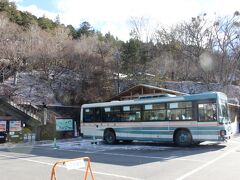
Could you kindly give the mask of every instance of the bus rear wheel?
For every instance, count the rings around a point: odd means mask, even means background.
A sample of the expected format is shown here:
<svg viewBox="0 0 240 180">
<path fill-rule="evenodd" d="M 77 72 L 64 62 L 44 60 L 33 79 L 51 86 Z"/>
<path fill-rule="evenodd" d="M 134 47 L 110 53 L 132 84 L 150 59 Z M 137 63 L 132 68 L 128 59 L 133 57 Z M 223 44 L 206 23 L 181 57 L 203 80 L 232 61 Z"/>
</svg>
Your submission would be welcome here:
<svg viewBox="0 0 240 180">
<path fill-rule="evenodd" d="M 104 135 L 104 140 L 106 144 L 115 144 L 116 142 L 116 136 L 114 131 L 109 129 L 107 130 L 105 130 Z"/>
<path fill-rule="evenodd" d="M 174 143 L 178 146 L 182 147 L 186 147 L 192 145 L 192 136 L 190 132 L 186 130 L 180 130 L 176 132 L 174 139 Z"/>
</svg>

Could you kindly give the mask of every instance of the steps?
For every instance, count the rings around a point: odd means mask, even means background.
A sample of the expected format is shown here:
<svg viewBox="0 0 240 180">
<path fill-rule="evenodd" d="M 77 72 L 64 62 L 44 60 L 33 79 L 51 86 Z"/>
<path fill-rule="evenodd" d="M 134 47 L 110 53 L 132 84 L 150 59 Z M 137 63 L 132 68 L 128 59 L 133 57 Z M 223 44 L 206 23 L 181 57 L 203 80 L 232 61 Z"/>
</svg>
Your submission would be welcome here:
<svg viewBox="0 0 240 180">
<path fill-rule="evenodd" d="M 24 102 L 26 103 L 21 102 L 22 104 L 17 103 L 10 100 L 5 97 L 0 97 L 0 108 L 1 108 L 3 112 L 5 112 L 9 114 L 14 114 L 14 115 L 19 117 L 22 116 L 28 119 L 32 119 L 36 121 L 38 123 L 42 124 L 43 122 L 43 113 L 42 109 L 41 112 L 38 107 L 30 104 L 31 103 Z M 29 108 L 30 107 L 32 108 Z"/>
<path fill-rule="evenodd" d="M 8 100 L 7 103 L 11 105 L 13 107 L 23 112 L 32 118 L 41 122 L 42 122 L 43 115 L 41 113 L 32 111 L 25 107 Z"/>
</svg>

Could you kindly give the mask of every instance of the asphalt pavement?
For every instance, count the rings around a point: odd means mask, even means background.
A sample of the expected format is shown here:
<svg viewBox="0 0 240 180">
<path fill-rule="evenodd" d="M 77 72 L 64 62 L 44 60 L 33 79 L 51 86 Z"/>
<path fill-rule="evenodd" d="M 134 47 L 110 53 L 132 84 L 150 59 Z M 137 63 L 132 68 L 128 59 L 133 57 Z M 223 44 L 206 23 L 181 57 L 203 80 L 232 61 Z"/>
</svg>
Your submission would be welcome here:
<svg viewBox="0 0 240 180">
<path fill-rule="evenodd" d="M 39 142 L 34 144 L 30 143 L 24 143 L 16 144 L 6 143 L 0 145 L 0 167 L 1 180 L 44 180 L 50 179 L 51 169 L 54 163 L 60 160 L 77 158 L 82 157 L 89 157 L 91 160 L 91 166 L 95 180 L 147 180 L 184 180 L 182 179 L 191 180 L 232 179 L 240 179 L 240 138 L 236 137 L 226 143 L 219 144 L 212 142 L 205 142 L 199 145 L 185 148 L 176 147 L 172 144 L 152 143 L 146 142 L 120 143 L 116 145 L 105 145 L 100 141 L 96 144 L 92 144 L 92 141 L 88 139 L 72 139 L 57 141 L 56 145 L 51 141 L 47 141 Z M 57 168 L 57 179 L 73 180 L 78 179 L 84 179 L 85 168 L 74 170 L 68 170 L 64 165 Z M 91 179 L 89 175 L 88 179 Z"/>
</svg>

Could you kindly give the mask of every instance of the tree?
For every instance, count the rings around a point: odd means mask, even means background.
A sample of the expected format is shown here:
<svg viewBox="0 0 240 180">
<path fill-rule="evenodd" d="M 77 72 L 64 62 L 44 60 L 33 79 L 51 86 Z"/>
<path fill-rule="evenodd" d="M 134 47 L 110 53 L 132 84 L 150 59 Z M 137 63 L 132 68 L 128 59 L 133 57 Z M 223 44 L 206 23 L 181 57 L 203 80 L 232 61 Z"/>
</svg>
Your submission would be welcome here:
<svg viewBox="0 0 240 180">
<path fill-rule="evenodd" d="M 0 11 L 6 11 L 9 7 L 10 5 L 9 0 L 0 0 Z"/>
<path fill-rule="evenodd" d="M 239 65 L 239 34 L 240 30 L 239 26 L 239 12 L 235 12 L 232 17 L 219 17 L 214 21 L 208 19 L 206 14 L 194 18 L 189 22 L 185 22 L 177 25 L 169 31 L 163 29 L 156 32 L 156 41 L 159 48 L 165 48 L 172 57 L 174 62 L 176 63 L 177 68 L 172 71 L 175 75 L 175 80 L 189 80 L 202 81 L 206 83 L 215 82 L 221 83 L 222 85 L 232 84 L 233 80 L 237 78 L 237 72 Z"/>
<path fill-rule="evenodd" d="M 122 62 L 120 54 L 120 49 L 123 43 L 124 42 L 120 41 L 116 38 L 109 32 L 104 35 L 98 32 L 97 51 L 97 52 L 103 60 L 105 63 L 106 74 L 109 80 L 114 82 L 112 83 L 115 84 L 116 84 L 116 92 L 119 93 L 121 89 L 120 86 L 120 81 L 119 77 L 121 66 L 121 62 Z"/>
<path fill-rule="evenodd" d="M 132 80 L 134 84 L 137 83 L 144 82 L 146 79 L 147 65 L 151 60 L 151 55 L 148 50 L 148 46 L 152 46 L 152 44 L 150 43 L 144 43 L 139 40 L 135 39 L 131 39 L 127 42 L 122 44 L 120 51 L 122 63 L 122 72 L 123 72 L 128 75 L 128 78 Z"/>
<path fill-rule="evenodd" d="M 240 48 L 239 50 L 240 44 L 240 14 L 237 10 L 233 15 L 232 17 L 219 18 L 214 22 L 213 27 L 214 36 L 211 45 L 212 50 L 216 55 L 219 59 L 217 69 L 218 78 L 217 80 L 221 83 L 226 85 L 227 84 L 232 84 L 232 83 L 236 78 L 237 80 L 237 72 L 239 68 L 240 58 Z M 238 79 L 240 78 L 239 76 Z"/>
<path fill-rule="evenodd" d="M 57 15 L 54 22 L 56 25 L 60 25 L 61 21 L 60 23 L 60 17 L 61 16 Z"/>
<path fill-rule="evenodd" d="M 1 33 L 2 31 L 1 38 L 1 42 L 0 54 L 2 59 L 5 59 L 9 61 L 8 65 L 7 65 L 10 72 L 15 74 L 15 79 L 14 83 L 18 82 L 17 81 L 17 75 L 19 71 L 24 65 L 25 57 L 26 59 L 27 44 L 25 36 L 26 34 L 19 26 L 11 22 L 7 21 L 4 20 L 4 17 L 2 17 L 4 22 L 1 26 Z"/>
<path fill-rule="evenodd" d="M 82 23 L 81 23 L 79 28 L 77 32 L 78 33 L 78 37 L 86 36 L 87 37 L 93 35 L 95 31 L 92 27 L 89 22 L 85 21 Z"/>
<path fill-rule="evenodd" d="M 206 18 L 205 19 L 206 14 L 202 15 L 192 19 L 191 21 L 178 24 L 170 29 L 169 31 L 164 28 L 156 32 L 156 40 L 158 48 L 168 53 L 172 59 L 173 64 L 166 68 L 168 69 L 167 76 L 174 80 L 186 80 L 203 81 L 207 83 L 214 81 L 214 69 L 211 69 L 211 71 L 207 71 L 203 68 L 201 68 L 200 59 L 201 54 L 205 52 L 209 52 L 209 45 L 212 40 L 212 31 Z"/>
<path fill-rule="evenodd" d="M 154 31 L 150 24 L 150 20 L 146 18 L 142 17 L 141 18 L 133 17 L 130 19 L 130 23 L 131 29 L 130 35 L 133 39 L 137 39 L 139 40 L 147 43 L 151 41 L 152 41 L 153 37 L 153 31 Z"/>
<path fill-rule="evenodd" d="M 38 24 L 42 29 L 47 30 L 52 30 L 58 25 L 56 23 L 49 19 L 44 16 L 39 18 L 38 19 Z"/>
<path fill-rule="evenodd" d="M 78 34 L 75 28 L 71 25 L 67 25 L 67 27 L 69 30 L 69 34 L 73 39 L 77 39 L 78 38 Z"/>
</svg>

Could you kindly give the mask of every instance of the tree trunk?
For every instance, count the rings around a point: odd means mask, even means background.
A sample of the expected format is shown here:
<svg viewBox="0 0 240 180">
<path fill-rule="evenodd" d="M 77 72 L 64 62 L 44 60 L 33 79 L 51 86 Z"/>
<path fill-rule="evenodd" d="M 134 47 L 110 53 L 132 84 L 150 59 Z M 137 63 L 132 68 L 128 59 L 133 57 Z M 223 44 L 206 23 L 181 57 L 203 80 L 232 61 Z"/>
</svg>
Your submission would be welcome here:
<svg viewBox="0 0 240 180">
<path fill-rule="evenodd" d="M 18 77 L 18 72 L 16 71 L 14 75 L 14 85 L 17 85 Z"/>
</svg>

